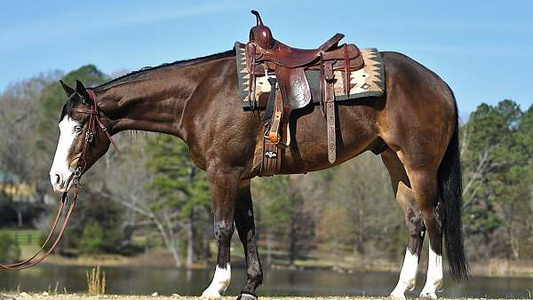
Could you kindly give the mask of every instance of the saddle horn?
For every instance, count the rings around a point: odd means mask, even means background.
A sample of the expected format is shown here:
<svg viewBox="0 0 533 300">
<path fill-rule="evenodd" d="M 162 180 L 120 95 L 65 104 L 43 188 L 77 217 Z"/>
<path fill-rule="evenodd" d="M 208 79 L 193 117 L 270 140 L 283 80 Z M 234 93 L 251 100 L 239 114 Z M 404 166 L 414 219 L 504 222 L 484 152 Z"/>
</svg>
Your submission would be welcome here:
<svg viewBox="0 0 533 300">
<path fill-rule="evenodd" d="M 257 24 L 255 25 L 263 25 L 263 23 L 260 15 L 259 12 L 255 10 L 251 10 L 251 13 L 255 15 L 256 16 Z"/>
<path fill-rule="evenodd" d="M 262 20 L 258 11 L 254 10 L 251 10 L 251 13 L 255 15 L 257 20 L 257 25 L 251 28 L 249 37 L 249 41 L 257 43 L 257 45 L 267 50 L 272 48 L 274 44 L 274 39 L 271 32 L 269 28 L 263 24 Z"/>
</svg>

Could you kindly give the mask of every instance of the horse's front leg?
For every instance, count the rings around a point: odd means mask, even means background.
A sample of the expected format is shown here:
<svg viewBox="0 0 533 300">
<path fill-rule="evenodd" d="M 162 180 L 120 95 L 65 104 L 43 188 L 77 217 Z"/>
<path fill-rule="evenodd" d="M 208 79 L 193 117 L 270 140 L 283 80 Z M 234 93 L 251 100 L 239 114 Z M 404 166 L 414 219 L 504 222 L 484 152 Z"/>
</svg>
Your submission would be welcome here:
<svg viewBox="0 0 533 300">
<path fill-rule="evenodd" d="M 255 229 L 253 209 L 250 185 L 250 180 L 242 181 L 237 193 L 235 216 L 235 222 L 239 236 L 243 246 L 246 260 L 247 280 L 246 284 L 237 299 L 240 300 L 256 300 L 257 298 L 255 291 L 258 286 L 263 282 L 263 274 L 258 252 L 255 235 Z"/>
<path fill-rule="evenodd" d="M 217 165 L 207 169 L 207 173 L 213 202 L 214 226 L 214 233 L 217 243 L 218 248 L 217 263 L 213 279 L 210 285 L 202 294 L 203 298 L 215 299 L 220 298 L 222 293 L 226 290 L 229 285 L 231 279 L 230 258 L 230 244 L 234 229 L 233 225 L 235 208 L 235 202 L 241 173 L 240 169 L 230 168 L 224 168 Z"/>
</svg>

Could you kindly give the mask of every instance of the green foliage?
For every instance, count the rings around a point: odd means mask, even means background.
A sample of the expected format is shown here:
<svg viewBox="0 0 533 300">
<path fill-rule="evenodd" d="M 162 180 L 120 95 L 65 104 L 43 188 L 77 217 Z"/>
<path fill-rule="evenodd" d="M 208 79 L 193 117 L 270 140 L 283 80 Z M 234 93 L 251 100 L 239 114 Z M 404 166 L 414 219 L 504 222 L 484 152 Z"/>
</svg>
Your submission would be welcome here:
<svg viewBox="0 0 533 300">
<path fill-rule="evenodd" d="M 287 254 L 289 259 L 289 263 L 294 263 L 295 259 L 304 258 L 315 246 L 313 242 L 315 233 L 315 218 L 313 218 L 311 208 L 304 197 L 301 175 L 289 175 L 263 178 L 254 182 L 254 193 L 257 197 L 255 197 L 258 208 L 257 217 L 259 226 L 266 232 L 268 243 L 273 244 L 280 250 L 284 250 Z"/>
<path fill-rule="evenodd" d="M 188 148 L 184 142 L 170 135 L 163 135 L 148 142 L 148 150 L 150 157 L 147 163 L 147 168 L 152 172 L 153 176 L 146 188 L 157 192 L 158 198 L 152 205 L 152 210 L 157 210 L 163 206 L 169 205 L 179 210 L 183 219 L 189 218 L 193 212 L 195 207 L 208 207 L 210 204 L 209 189 L 207 181 L 206 173 L 196 167 L 191 161 L 188 154 Z"/>
<path fill-rule="evenodd" d="M 319 253 L 327 253 L 327 258 L 336 261 L 339 256 L 349 257 L 353 259 L 353 255 L 378 258 L 393 257 L 404 252 L 407 236 L 403 230 L 403 219 L 393 197 L 387 172 L 378 158 L 372 155 L 363 155 L 332 169 L 306 175 L 279 176 L 253 180 L 253 188 L 258 228 L 263 240 L 267 239 L 267 244 L 275 250 L 282 250 L 297 258 L 305 259 L 316 250 Z"/>
<path fill-rule="evenodd" d="M 159 221 L 158 226 L 159 232 L 165 232 L 166 237 L 164 239 L 167 249 L 172 253 L 177 265 L 181 264 L 178 257 L 185 251 L 185 243 L 179 243 L 180 235 L 187 240 L 187 263 L 192 264 L 197 256 L 201 256 L 203 251 L 198 247 L 202 242 L 203 235 L 198 235 L 199 229 L 211 223 L 205 219 L 198 221 L 202 214 L 197 213 L 209 208 L 211 204 L 209 190 L 206 173 L 195 166 L 189 158 L 188 149 L 184 142 L 170 135 L 163 135 L 148 141 L 147 146 L 148 157 L 146 166 L 152 175 L 149 184 L 145 187 L 154 193 L 155 197 L 150 203 L 150 210 Z"/>
<path fill-rule="evenodd" d="M 93 191 L 84 190 L 83 199 L 80 199 L 71 219 L 70 223 L 59 246 L 60 253 L 69 255 L 76 254 L 121 253 L 130 251 L 126 246 L 130 236 L 124 229 L 122 225 L 123 220 L 124 210 L 121 206 L 107 197 L 107 192 L 101 194 Z"/>
<path fill-rule="evenodd" d="M 20 250 L 18 242 L 16 238 L 12 235 L 8 233 L 0 231 L 0 261 L 3 263 L 8 263 L 13 262 L 18 260 L 20 256 Z"/>
<path fill-rule="evenodd" d="M 101 226 L 94 220 L 90 220 L 85 226 L 83 233 L 79 241 L 79 246 L 83 249 L 84 253 L 89 254 L 96 254 L 101 252 L 102 245 L 104 244 L 104 234 Z"/>
<path fill-rule="evenodd" d="M 525 232 L 531 224 L 528 215 L 533 214 L 532 207 L 527 203 L 531 202 L 533 163 L 532 159 L 533 141 L 532 137 L 533 127 L 533 106 L 524 113 L 517 104 L 510 100 L 504 100 L 494 106 L 482 104 L 472 113 L 468 122 L 462 128 L 463 147 L 462 151 L 465 179 L 465 227 L 472 243 L 481 249 L 471 250 L 476 252 L 475 257 L 484 258 L 491 256 L 510 257 L 518 258 L 529 255 L 533 255 L 527 241 L 532 239 Z"/>
<path fill-rule="evenodd" d="M 278 177 L 269 177 L 256 181 L 255 182 L 254 187 L 258 192 L 258 197 L 262 199 L 260 201 L 261 217 L 261 222 L 277 235 L 282 234 L 287 231 L 286 227 L 290 219 L 296 209 L 291 203 L 296 201 L 291 194 L 291 184 L 290 177 L 286 176 L 280 176 Z"/>
</svg>

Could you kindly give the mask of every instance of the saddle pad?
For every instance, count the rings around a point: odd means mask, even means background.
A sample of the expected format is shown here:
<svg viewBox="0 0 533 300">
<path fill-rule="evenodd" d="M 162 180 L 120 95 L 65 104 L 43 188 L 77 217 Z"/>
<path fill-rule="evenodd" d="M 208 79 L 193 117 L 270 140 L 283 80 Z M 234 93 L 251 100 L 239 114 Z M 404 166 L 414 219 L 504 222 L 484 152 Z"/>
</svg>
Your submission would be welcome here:
<svg viewBox="0 0 533 300">
<path fill-rule="evenodd" d="M 335 81 L 334 85 L 335 93 L 335 101 L 344 101 L 367 97 L 377 97 L 382 96 L 385 88 L 385 84 L 384 69 L 382 61 L 382 57 L 378 50 L 374 48 L 360 50 L 366 65 L 361 69 L 351 72 L 350 77 L 350 92 L 347 96 L 344 91 L 344 71 L 335 71 Z M 241 92 L 240 96 L 243 108 L 250 108 L 249 101 L 249 75 L 247 70 L 244 44 L 237 42 L 235 44 L 237 71 L 239 88 Z M 256 98 L 259 99 L 262 93 L 270 93 L 271 87 L 266 76 L 256 77 Z M 312 90 L 320 90 L 320 76 L 319 71 L 307 70 L 306 75 Z M 318 103 L 320 99 L 313 99 L 313 102 Z"/>
</svg>

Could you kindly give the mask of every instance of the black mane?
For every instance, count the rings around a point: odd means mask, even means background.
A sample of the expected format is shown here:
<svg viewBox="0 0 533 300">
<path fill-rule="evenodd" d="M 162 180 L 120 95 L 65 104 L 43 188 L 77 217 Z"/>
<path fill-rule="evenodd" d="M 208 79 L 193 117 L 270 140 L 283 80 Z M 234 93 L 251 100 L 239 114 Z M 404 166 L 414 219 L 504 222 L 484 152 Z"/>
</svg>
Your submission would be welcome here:
<svg viewBox="0 0 533 300">
<path fill-rule="evenodd" d="M 235 49 L 234 49 L 202 57 L 177 61 L 169 63 L 164 63 L 160 65 L 153 67 L 144 67 L 138 70 L 131 72 L 98 86 L 90 89 L 97 91 L 106 89 L 114 86 L 121 83 L 127 82 L 136 78 L 148 72 L 166 67 L 177 66 L 185 66 L 195 64 L 227 57 L 235 56 Z"/>
</svg>

